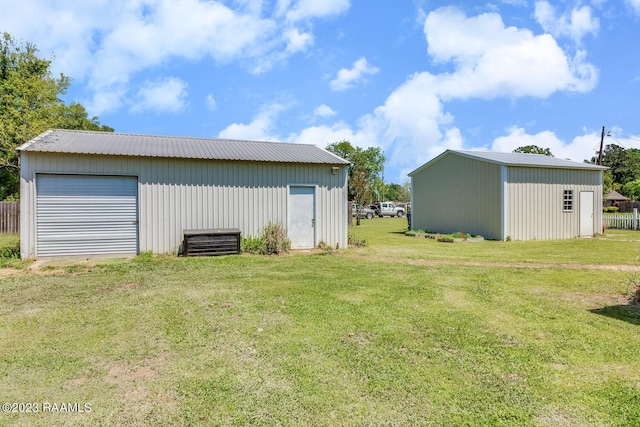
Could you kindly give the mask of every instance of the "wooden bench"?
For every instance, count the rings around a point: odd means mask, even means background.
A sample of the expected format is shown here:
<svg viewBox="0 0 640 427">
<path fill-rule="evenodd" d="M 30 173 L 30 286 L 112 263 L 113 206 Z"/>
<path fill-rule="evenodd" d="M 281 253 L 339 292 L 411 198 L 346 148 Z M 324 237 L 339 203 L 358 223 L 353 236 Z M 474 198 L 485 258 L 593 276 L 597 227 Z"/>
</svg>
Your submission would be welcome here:
<svg viewBox="0 0 640 427">
<path fill-rule="evenodd" d="M 239 229 L 227 228 L 229 229 L 211 229 L 189 230 L 184 230 L 183 248 L 182 253 L 185 256 L 214 256 L 236 254 L 240 254 L 240 235 L 241 233 Z"/>
</svg>

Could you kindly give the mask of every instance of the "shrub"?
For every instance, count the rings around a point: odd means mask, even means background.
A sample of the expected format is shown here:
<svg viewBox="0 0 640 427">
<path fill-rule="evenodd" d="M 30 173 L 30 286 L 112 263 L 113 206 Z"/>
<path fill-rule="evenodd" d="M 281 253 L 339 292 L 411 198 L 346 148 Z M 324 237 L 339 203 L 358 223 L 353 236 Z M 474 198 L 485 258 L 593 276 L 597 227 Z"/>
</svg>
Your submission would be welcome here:
<svg viewBox="0 0 640 427">
<path fill-rule="evenodd" d="M 363 247 L 367 246 L 366 240 L 364 239 L 358 239 L 353 231 L 354 230 L 349 230 L 348 235 L 348 245 L 352 247 Z"/>
<path fill-rule="evenodd" d="M 264 230 L 261 238 L 264 242 L 264 246 L 261 253 L 270 255 L 284 253 L 290 251 L 290 241 L 287 237 L 286 229 L 279 224 L 270 223 Z"/>
<path fill-rule="evenodd" d="M 318 248 L 323 251 L 324 254 L 332 254 L 334 248 L 327 244 L 323 241 L 320 241 L 318 245 Z"/>
<path fill-rule="evenodd" d="M 406 232 L 405 233 L 405 234 L 410 236 L 414 236 L 417 234 L 426 234 L 424 230 L 420 229 L 418 230 L 410 230 Z"/>
<path fill-rule="evenodd" d="M 619 208 L 615 206 L 606 206 L 608 207 L 603 207 L 603 212 L 608 213 L 615 213 L 619 211 Z"/>
<path fill-rule="evenodd" d="M 263 253 L 265 248 L 265 243 L 263 237 L 242 237 L 241 240 L 241 252 L 258 253 Z"/>
<path fill-rule="evenodd" d="M 1 248 L 0 249 L 0 258 L 7 259 L 16 259 L 20 258 L 20 244 L 19 239 Z"/>
</svg>

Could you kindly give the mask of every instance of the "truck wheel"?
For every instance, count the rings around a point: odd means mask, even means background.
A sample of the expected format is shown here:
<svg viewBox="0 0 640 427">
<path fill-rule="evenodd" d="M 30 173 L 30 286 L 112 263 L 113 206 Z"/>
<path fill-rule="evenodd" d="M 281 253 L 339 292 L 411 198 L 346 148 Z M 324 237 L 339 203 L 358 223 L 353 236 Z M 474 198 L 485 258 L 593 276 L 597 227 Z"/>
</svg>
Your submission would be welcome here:
<svg viewBox="0 0 640 427">
<path fill-rule="evenodd" d="M 369 212 L 369 213 L 366 214 L 366 218 L 368 219 L 372 219 L 373 218 L 373 214 Z"/>
<path fill-rule="evenodd" d="M 398 211 L 397 213 L 397 217 L 400 218 L 402 218 L 404 213 L 403 211 Z"/>
</svg>

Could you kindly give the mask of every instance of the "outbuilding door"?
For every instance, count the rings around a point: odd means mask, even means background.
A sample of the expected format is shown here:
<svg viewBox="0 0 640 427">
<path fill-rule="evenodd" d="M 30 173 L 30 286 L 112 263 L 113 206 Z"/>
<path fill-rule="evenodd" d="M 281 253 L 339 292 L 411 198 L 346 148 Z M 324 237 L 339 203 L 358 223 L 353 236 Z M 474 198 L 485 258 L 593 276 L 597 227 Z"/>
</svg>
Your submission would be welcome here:
<svg viewBox="0 0 640 427">
<path fill-rule="evenodd" d="M 592 237 L 594 233 L 594 193 L 590 191 L 580 191 L 580 198 L 579 202 L 580 212 L 579 211 L 580 218 L 580 237 Z"/>
<path fill-rule="evenodd" d="M 307 186 L 291 186 L 289 191 L 288 216 L 288 233 L 292 248 L 296 249 L 311 248 L 315 247 L 315 188 Z"/>
<path fill-rule="evenodd" d="M 38 174 L 36 180 L 36 257 L 126 255 L 135 255 L 138 251 L 138 221 L 137 206 L 138 184 L 137 177 L 77 175 L 60 175 Z"/>
</svg>

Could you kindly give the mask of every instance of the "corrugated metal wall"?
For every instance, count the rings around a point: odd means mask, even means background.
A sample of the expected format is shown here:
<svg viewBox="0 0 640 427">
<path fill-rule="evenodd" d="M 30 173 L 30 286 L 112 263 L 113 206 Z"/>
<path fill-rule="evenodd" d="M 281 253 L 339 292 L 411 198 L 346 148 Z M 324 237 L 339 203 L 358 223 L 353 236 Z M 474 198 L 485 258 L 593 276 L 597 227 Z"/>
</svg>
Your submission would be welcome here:
<svg viewBox="0 0 640 427">
<path fill-rule="evenodd" d="M 412 203 L 412 220 L 413 228 L 432 232 L 449 233 L 460 231 L 481 235 L 489 239 L 499 239 L 501 233 L 500 208 L 501 210 L 500 166 L 486 162 L 482 162 L 449 153 L 427 168 L 417 173 L 412 179 L 413 198 Z"/>
<path fill-rule="evenodd" d="M 596 233 L 602 233 L 602 204 L 601 171 L 583 170 L 508 167 L 507 202 L 508 208 L 506 239 L 507 235 L 514 240 L 537 240 L 572 238 L 580 235 L 580 224 L 579 199 L 581 191 L 592 191 L 594 195 L 594 209 L 593 213 L 594 229 Z M 573 190 L 573 210 L 569 212 L 563 210 L 563 198 L 564 190 Z"/>
<path fill-rule="evenodd" d="M 331 173 L 331 165 L 259 163 L 105 156 L 71 155 L 23 152 L 21 156 L 21 254 L 23 258 L 35 257 L 35 177 L 37 173 L 67 173 L 138 176 L 139 185 L 139 247 L 141 252 L 170 253 L 177 251 L 184 229 L 221 228 L 239 228 L 244 236 L 257 236 L 269 222 L 282 223 L 286 228 L 288 185 L 304 184 L 316 186 L 316 241 L 343 248 L 347 247 L 347 211 L 346 166 L 342 166 L 336 175 Z"/>
<path fill-rule="evenodd" d="M 593 191 L 593 229 L 595 233 L 602 233 L 602 203 L 601 172 L 596 170 L 581 170 L 529 167 L 503 167 L 499 165 L 475 160 L 453 154 L 447 154 L 412 177 L 412 229 L 446 233 L 462 231 L 483 235 L 487 239 L 537 240 L 572 238 L 580 235 L 580 191 Z M 573 190 L 573 211 L 565 212 L 563 208 L 563 190 Z M 504 206 L 502 200 L 503 183 L 505 188 Z"/>
</svg>

